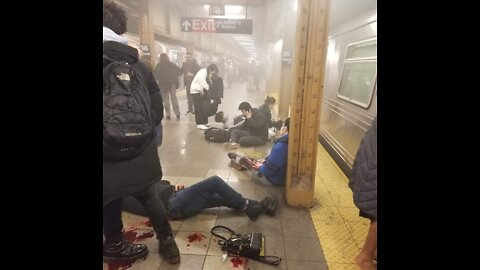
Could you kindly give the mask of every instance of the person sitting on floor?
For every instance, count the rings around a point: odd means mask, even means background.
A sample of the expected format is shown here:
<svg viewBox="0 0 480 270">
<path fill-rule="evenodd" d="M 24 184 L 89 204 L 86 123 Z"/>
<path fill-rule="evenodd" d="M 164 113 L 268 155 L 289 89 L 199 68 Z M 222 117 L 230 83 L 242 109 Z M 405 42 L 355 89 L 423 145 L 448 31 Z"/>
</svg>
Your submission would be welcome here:
<svg viewBox="0 0 480 270">
<path fill-rule="evenodd" d="M 232 149 L 237 148 L 239 145 L 244 147 L 265 145 L 268 139 L 268 127 L 267 120 L 263 114 L 257 108 L 253 108 L 248 102 L 241 102 L 238 109 L 242 112 L 242 114 L 245 119 L 244 123 L 237 129 L 232 130 L 230 137 L 230 142 L 227 146 Z"/>
<path fill-rule="evenodd" d="M 278 206 L 278 196 L 268 196 L 259 202 L 255 200 L 245 198 L 233 189 L 221 178 L 215 175 L 201 181 L 189 187 L 179 184 L 172 186 L 169 181 L 162 180 L 155 185 L 155 190 L 167 207 L 167 210 L 170 216 L 175 219 L 181 219 L 191 217 L 197 214 L 203 209 L 224 206 L 241 211 L 245 211 L 250 220 L 255 221 L 263 213 L 274 216 Z M 138 215 L 147 216 L 146 212 L 142 205 L 132 197 L 124 197 L 122 201 L 122 209 L 127 212 Z"/>
<path fill-rule="evenodd" d="M 273 146 L 270 155 L 262 160 L 257 160 L 247 157 L 243 157 L 232 152 L 227 154 L 231 161 L 231 166 L 238 170 L 248 169 L 252 171 L 252 179 L 266 185 L 283 186 L 285 185 L 287 167 L 288 149 L 288 134 L 290 118 L 287 118 L 280 132 L 281 136 Z"/>
</svg>

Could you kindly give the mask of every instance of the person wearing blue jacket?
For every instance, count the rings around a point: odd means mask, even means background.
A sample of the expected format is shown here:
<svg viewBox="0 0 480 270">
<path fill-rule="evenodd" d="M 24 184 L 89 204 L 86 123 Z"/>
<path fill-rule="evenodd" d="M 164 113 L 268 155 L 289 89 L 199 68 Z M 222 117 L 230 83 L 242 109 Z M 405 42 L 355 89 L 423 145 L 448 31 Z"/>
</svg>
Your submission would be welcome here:
<svg viewBox="0 0 480 270">
<path fill-rule="evenodd" d="M 281 131 L 281 137 L 276 142 L 272 148 L 270 155 L 263 160 L 257 160 L 246 157 L 242 157 L 234 153 L 229 153 L 228 155 L 231 160 L 231 166 L 236 169 L 239 170 L 247 169 L 252 170 L 252 178 L 254 181 L 258 181 L 265 185 L 274 186 L 284 186 L 286 177 L 288 152 L 288 140 L 289 118 L 287 118 Z"/>
</svg>

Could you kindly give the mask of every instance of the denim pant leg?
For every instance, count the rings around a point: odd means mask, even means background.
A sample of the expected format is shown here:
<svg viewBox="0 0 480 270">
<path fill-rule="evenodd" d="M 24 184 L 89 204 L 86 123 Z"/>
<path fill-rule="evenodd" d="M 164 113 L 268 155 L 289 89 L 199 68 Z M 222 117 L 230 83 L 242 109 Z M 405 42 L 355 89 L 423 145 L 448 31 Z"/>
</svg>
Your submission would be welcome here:
<svg viewBox="0 0 480 270">
<path fill-rule="evenodd" d="M 120 242 L 122 239 L 122 232 L 123 226 L 121 213 L 122 209 L 121 197 L 109 203 L 103 207 L 103 224 L 105 240 L 106 243 L 111 244 Z"/>
<path fill-rule="evenodd" d="M 242 209 L 245 205 L 245 201 L 241 195 L 230 187 L 218 176 L 213 176 L 176 193 L 174 198 L 170 200 L 170 210 L 173 212 L 177 212 L 184 217 L 189 217 L 198 214 L 202 209 L 220 206 L 226 206 L 235 209 Z"/>
<path fill-rule="evenodd" d="M 154 229 L 157 235 L 158 239 L 166 237 L 172 235 L 172 230 L 170 225 L 168 221 L 168 216 L 166 208 L 164 204 L 158 194 L 155 190 L 155 185 L 151 185 L 151 186 L 143 191 L 136 194 L 134 196 L 144 207 L 152 223 Z"/>
</svg>

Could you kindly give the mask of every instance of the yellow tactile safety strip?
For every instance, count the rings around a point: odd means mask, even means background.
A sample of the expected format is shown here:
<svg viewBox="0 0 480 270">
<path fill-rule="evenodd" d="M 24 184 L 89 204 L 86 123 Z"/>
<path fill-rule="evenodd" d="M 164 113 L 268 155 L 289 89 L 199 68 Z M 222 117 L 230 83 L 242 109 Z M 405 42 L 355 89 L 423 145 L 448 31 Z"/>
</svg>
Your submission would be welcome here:
<svg viewBox="0 0 480 270">
<path fill-rule="evenodd" d="M 348 179 L 340 169 L 322 146 L 318 143 L 317 166 L 315 185 L 315 206 L 310 211 L 314 225 L 316 229 L 327 264 L 330 270 L 340 270 L 360 269 L 354 262 L 355 257 L 359 252 L 366 237 L 370 221 L 358 216 L 358 211 L 353 202 L 352 193 L 348 186 Z"/>
</svg>

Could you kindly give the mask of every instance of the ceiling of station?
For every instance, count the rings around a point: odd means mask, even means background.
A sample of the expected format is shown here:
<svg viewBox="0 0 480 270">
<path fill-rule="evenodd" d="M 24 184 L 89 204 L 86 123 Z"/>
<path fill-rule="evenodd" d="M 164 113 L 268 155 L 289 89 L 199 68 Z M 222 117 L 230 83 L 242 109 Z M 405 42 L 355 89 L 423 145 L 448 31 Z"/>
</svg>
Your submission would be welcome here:
<svg viewBox="0 0 480 270">
<path fill-rule="evenodd" d="M 247 18 L 253 20 L 254 31 L 253 35 L 223 34 L 218 35 L 225 39 L 228 39 L 241 45 L 252 58 L 258 57 L 258 50 L 261 40 L 260 31 L 261 33 L 262 4 L 262 0 L 225 0 L 221 1 L 215 0 L 182 0 L 186 8 L 192 11 L 187 15 L 192 17 L 194 13 L 196 17 L 210 17 L 208 11 L 210 3 L 221 3 L 225 5 L 225 15 L 218 18 L 243 19 Z M 366 12 L 376 9 L 377 4 L 375 0 L 331 0 L 330 5 L 330 29 L 334 28 Z M 133 16 L 137 17 L 136 11 L 138 4 L 138 0 L 122 0 L 118 1 L 123 8 L 127 9 Z M 273 0 L 272 3 L 276 1 L 280 4 L 282 0 Z"/>
</svg>

